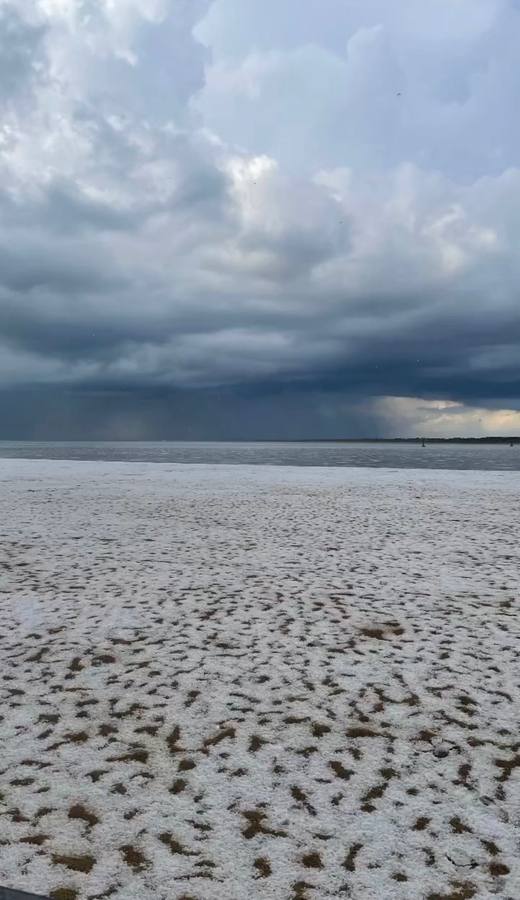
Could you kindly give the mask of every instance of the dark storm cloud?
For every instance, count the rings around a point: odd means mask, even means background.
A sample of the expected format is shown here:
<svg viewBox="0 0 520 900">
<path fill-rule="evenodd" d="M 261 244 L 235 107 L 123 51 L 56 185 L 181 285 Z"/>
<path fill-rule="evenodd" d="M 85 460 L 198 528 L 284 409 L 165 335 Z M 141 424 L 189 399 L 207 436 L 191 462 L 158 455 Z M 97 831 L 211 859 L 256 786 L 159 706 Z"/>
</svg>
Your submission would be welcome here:
<svg viewBox="0 0 520 900">
<path fill-rule="evenodd" d="M 128 391 L 106 389 L 99 391 L 72 390 L 56 385 L 52 390 L 12 389 L 0 392 L 0 414 L 7 435 L 16 435 L 18 440 L 142 440 L 152 437 L 156 440 L 227 440 L 292 439 L 305 438 L 309 432 L 331 438 L 342 436 L 341 426 L 346 412 L 352 433 L 359 436 L 382 434 L 379 416 L 357 403 L 338 410 L 330 396 L 319 392 L 287 390 L 280 386 L 275 389 L 213 389 L 190 391 L 133 389 Z"/>
<path fill-rule="evenodd" d="M 520 18 L 518 4 L 500 0 L 441 0 L 427 7 L 416 0 L 367 0 L 362 4 L 329 3 L 325 15 L 317 3 L 159 0 L 57 4 L 7 0 L 0 11 L 0 364 L 2 434 L 93 436 L 253 437 L 381 433 L 392 418 L 410 431 L 430 421 L 433 429 L 508 427 L 519 420 L 495 412 L 519 409 L 520 267 L 516 252 L 520 231 L 519 123 L 513 112 L 519 85 L 517 58 Z"/>
</svg>

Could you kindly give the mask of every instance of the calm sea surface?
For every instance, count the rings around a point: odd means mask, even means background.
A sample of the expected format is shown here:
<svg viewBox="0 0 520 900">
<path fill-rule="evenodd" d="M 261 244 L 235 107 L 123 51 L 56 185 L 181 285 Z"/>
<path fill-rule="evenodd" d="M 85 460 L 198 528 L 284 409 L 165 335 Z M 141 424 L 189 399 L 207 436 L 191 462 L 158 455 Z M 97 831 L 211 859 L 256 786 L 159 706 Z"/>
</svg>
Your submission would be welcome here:
<svg viewBox="0 0 520 900">
<path fill-rule="evenodd" d="M 319 442 L 321 443 L 265 442 L 15 442 L 0 441 L 0 457 L 46 459 L 155 462 L 162 463 L 190 463 L 319 466 L 335 466 L 450 469 L 467 470 L 499 470 L 520 471 L 520 445 L 468 445 L 458 444 L 422 446 L 416 443 L 396 444 Z"/>
</svg>

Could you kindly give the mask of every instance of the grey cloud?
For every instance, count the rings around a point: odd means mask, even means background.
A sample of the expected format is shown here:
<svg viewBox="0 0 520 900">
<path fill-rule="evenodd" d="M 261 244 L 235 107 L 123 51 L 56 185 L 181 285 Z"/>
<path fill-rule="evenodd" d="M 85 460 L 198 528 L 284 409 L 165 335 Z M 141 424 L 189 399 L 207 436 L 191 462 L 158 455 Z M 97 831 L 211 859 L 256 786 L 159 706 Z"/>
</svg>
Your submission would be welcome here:
<svg viewBox="0 0 520 900">
<path fill-rule="evenodd" d="M 0 206 L 2 210 L 4 227 L 8 224 L 11 228 L 30 228 L 35 229 L 37 224 L 46 233 L 54 231 L 67 235 L 84 231 L 93 230 L 97 232 L 134 228 L 139 213 L 134 210 L 116 208 L 112 203 L 98 200 L 83 193 L 73 181 L 56 177 L 46 185 L 44 190 L 34 197 L 30 203 L 19 203 L 4 193 L 0 198 Z"/>
<path fill-rule="evenodd" d="M 3 386 L 4 434 L 16 427 L 28 435 L 30 417 L 14 407 L 21 402 L 36 414 L 56 399 L 56 416 L 48 419 L 64 435 L 159 434 L 170 403 L 176 417 L 166 436 L 332 435 L 341 409 L 346 427 L 379 432 L 375 397 L 448 399 L 491 408 L 519 406 L 520 309 L 519 304 L 520 171 L 515 167 L 518 125 L 512 112 L 518 85 L 515 42 L 520 30 L 518 6 L 496 0 L 439 0 L 435 12 L 411 0 L 331 2 L 325 15 L 316 2 L 223 0 L 193 5 L 174 0 L 146 8 L 90 5 L 91 18 L 67 21 L 38 3 L 33 24 L 27 25 L 13 0 L 0 19 L 0 39 L 19 47 L 3 59 L 10 99 L 3 123 L 9 136 L 0 152 L 0 376 Z M 34 435 L 52 432 L 35 422 Z"/>
<path fill-rule="evenodd" d="M 49 187 L 44 198 L 40 214 L 42 218 L 46 220 L 49 226 L 69 234 L 73 231 L 88 228 L 101 231 L 116 229 L 126 229 L 135 225 L 135 214 L 127 210 L 115 208 L 112 204 L 90 198 L 81 193 L 75 185 L 68 182 L 57 179 Z"/>
<path fill-rule="evenodd" d="M 42 74 L 43 49 L 42 43 L 45 32 L 43 27 L 31 23 L 22 17 L 17 10 L 9 5 L 5 5 L 0 8 L 0 103 L 23 102 L 23 92 L 28 88 L 35 77 Z"/>
<path fill-rule="evenodd" d="M 199 33 L 210 44 L 214 40 L 219 51 L 196 104 L 215 130 L 251 150 L 258 147 L 303 170 L 347 164 L 363 170 L 374 166 L 388 168 L 406 160 L 465 179 L 502 171 L 506 166 L 516 164 L 519 130 L 516 117 L 509 115 L 518 93 L 520 75 L 515 61 L 520 31 L 520 12 L 515 4 L 487 1 L 452 4 L 444 0 L 427 9 L 413 0 L 377 1 L 344 5 L 329 16 L 303 12 L 292 30 L 288 24 L 293 10 L 293 0 L 278 3 L 248 4 L 239 17 L 237 0 L 221 0 L 212 7 Z M 336 41 L 327 34 L 331 21 L 337 26 Z M 278 37 L 269 45 L 267 35 L 276 29 Z M 303 32 L 301 40 L 290 40 Z"/>
<path fill-rule="evenodd" d="M 70 242 L 65 242 L 60 246 L 50 246 L 44 241 L 18 235 L 19 245 L 10 247 L 0 245 L 0 283 L 10 289 L 24 295 L 30 294 L 35 288 L 47 288 L 58 294 L 75 294 L 110 286 L 115 287 L 122 282 L 122 276 L 112 267 L 104 270 L 99 248 L 75 245 Z"/>
</svg>

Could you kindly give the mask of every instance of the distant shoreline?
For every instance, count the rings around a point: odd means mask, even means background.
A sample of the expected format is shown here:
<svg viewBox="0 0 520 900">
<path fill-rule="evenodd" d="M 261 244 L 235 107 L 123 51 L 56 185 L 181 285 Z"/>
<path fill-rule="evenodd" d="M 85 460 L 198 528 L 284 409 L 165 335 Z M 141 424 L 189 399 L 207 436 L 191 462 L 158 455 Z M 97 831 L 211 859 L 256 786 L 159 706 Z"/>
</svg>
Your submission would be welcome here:
<svg viewBox="0 0 520 900">
<path fill-rule="evenodd" d="M 520 445 L 520 436 L 467 438 L 457 437 L 441 438 L 427 437 L 405 438 L 348 438 L 326 439 L 306 439 L 285 441 L 291 443 L 405 443 L 422 444 L 423 440 L 427 444 L 516 444 Z"/>
</svg>

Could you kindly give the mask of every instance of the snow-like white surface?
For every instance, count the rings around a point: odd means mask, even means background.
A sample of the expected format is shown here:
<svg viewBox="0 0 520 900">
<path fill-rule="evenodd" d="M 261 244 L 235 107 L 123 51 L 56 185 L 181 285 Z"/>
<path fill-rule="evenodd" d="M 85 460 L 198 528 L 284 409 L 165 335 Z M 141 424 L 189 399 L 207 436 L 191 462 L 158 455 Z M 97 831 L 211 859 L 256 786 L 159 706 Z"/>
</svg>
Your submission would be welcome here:
<svg viewBox="0 0 520 900">
<path fill-rule="evenodd" d="M 334 897 L 386 899 L 520 897 L 520 740 L 519 591 L 520 479 L 512 473 L 119 464 L 0 460 L 0 716 L 0 882 L 67 900 L 110 897 L 114 900 L 318 900 Z"/>
</svg>

